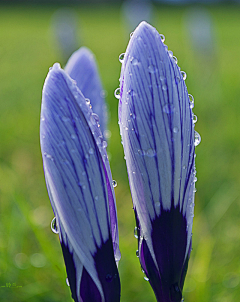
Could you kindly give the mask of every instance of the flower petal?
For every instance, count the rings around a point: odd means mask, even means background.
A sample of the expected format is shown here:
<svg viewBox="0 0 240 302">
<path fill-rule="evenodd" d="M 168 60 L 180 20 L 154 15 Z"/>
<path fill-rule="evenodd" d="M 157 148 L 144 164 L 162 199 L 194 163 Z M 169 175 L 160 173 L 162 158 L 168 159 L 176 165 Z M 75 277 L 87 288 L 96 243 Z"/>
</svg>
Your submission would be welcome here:
<svg viewBox="0 0 240 302">
<path fill-rule="evenodd" d="M 43 158 L 44 171 L 50 199 L 60 228 L 60 238 L 68 273 L 76 276 L 68 276 L 71 288 L 76 301 L 81 301 L 81 288 L 83 283 L 82 276 L 89 276 L 94 283 L 99 292 L 100 301 L 120 301 L 120 283 L 113 252 L 113 240 L 116 240 L 117 221 L 115 216 L 110 218 L 111 213 L 116 215 L 115 198 L 113 194 L 113 187 L 109 189 L 109 184 L 111 180 L 111 174 L 103 139 L 96 121 L 95 115 L 90 108 L 84 97 L 75 84 L 56 63 L 49 73 L 45 82 L 43 92 L 40 133 Z M 108 274 L 117 276 L 114 285 L 110 282 L 105 285 L 102 274 L 106 270 Z M 107 265 L 101 258 L 101 264 L 96 263 L 99 254 L 104 255 L 109 262 Z M 108 297 L 114 289 L 114 296 Z M 115 230 L 114 237 L 112 237 L 112 230 Z M 114 246 L 119 245 L 114 241 Z"/>
<path fill-rule="evenodd" d="M 86 47 L 82 47 L 72 54 L 65 67 L 65 71 L 69 74 L 71 78 L 77 82 L 78 87 L 86 98 L 90 99 L 93 110 L 98 116 L 101 127 L 102 132 L 106 131 L 107 119 L 107 108 L 106 106 L 104 92 L 98 72 L 98 70 L 94 54 Z"/>
<path fill-rule="evenodd" d="M 179 301 L 183 283 L 181 279 L 184 264 L 189 255 L 189 248 L 191 244 L 191 233 L 193 216 L 194 194 L 194 175 L 195 171 L 194 154 L 194 128 L 188 93 L 183 76 L 172 55 L 162 41 L 156 29 L 143 21 L 133 33 L 125 54 L 121 72 L 120 89 L 121 87 L 119 110 L 120 130 L 122 137 L 133 203 L 140 224 L 140 235 L 143 240 L 139 242 L 140 260 L 146 267 L 146 273 L 159 301 Z"/>
</svg>

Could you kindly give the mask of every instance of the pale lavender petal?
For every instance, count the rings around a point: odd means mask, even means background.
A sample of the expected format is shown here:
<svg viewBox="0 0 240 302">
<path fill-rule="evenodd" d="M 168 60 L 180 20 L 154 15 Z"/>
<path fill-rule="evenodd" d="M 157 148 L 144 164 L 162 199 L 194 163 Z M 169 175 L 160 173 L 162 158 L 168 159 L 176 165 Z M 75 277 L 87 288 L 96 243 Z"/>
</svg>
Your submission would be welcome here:
<svg viewBox="0 0 240 302">
<path fill-rule="evenodd" d="M 106 131 L 107 123 L 107 109 L 105 99 L 105 95 L 99 75 L 95 57 L 93 53 L 86 47 L 82 47 L 72 54 L 65 67 L 65 71 L 69 74 L 71 78 L 77 82 L 77 85 L 85 97 L 89 99 L 91 103 L 94 114 L 95 113 L 99 116 L 99 120 L 101 127 L 102 132 Z"/>
<path fill-rule="evenodd" d="M 42 102 L 40 134 L 44 169 L 49 195 L 57 220 L 60 230 L 60 237 L 68 273 L 72 274 L 69 278 L 71 289 L 76 291 L 74 294 L 76 301 L 88 301 L 81 298 L 82 276 L 88 274 L 97 289 L 101 301 L 120 301 L 120 286 L 118 273 L 113 250 L 116 243 L 112 241 L 112 229 L 117 230 L 115 217 L 111 218 L 109 213 L 114 212 L 112 208 L 115 201 L 113 194 L 113 188 L 109 191 L 109 180 L 111 176 L 109 165 L 102 135 L 98 126 L 97 117 L 90 108 L 88 103 L 73 81 L 56 63 L 49 73 L 44 85 Z M 117 276 L 109 282 L 108 275 Z M 104 253 L 109 265 L 104 263 Z M 100 264 L 96 263 L 100 253 Z"/>
<path fill-rule="evenodd" d="M 155 28 L 143 21 L 133 33 L 124 57 L 121 74 L 119 113 L 120 126 L 134 207 L 136 211 L 140 226 L 140 235 L 144 240 L 139 243 L 140 261 L 146 268 L 146 273 L 159 301 L 179 301 L 183 284 L 182 278 L 186 260 L 189 256 L 189 248 L 191 244 L 191 235 L 193 215 L 194 195 L 194 175 L 195 171 L 194 156 L 194 127 L 189 97 L 183 76 L 172 54 L 163 43 L 161 37 Z"/>
</svg>

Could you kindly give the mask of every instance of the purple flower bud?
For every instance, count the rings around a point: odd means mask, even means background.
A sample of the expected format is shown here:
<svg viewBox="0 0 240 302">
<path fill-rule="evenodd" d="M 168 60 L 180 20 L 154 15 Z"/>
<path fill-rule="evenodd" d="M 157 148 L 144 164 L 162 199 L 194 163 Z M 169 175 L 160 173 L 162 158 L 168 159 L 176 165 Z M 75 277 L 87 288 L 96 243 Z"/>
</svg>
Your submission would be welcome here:
<svg viewBox="0 0 240 302">
<path fill-rule="evenodd" d="M 115 198 L 111 173 L 106 151 L 106 144 L 98 124 L 98 117 L 91 109 L 88 102 L 78 88 L 75 82 L 60 68 L 59 64 L 55 64 L 47 76 L 43 90 L 41 114 L 40 137 L 46 183 L 51 203 L 54 211 L 68 277 L 73 299 L 77 302 L 120 302 L 120 283 L 117 264 L 120 259 L 118 240 L 118 230 Z"/>
<path fill-rule="evenodd" d="M 152 287 L 159 302 L 180 302 L 182 298 L 182 291 L 191 249 L 195 183 L 195 136 L 199 141 L 201 136 L 195 135 L 192 109 L 193 105 L 189 97 L 185 83 L 186 74 L 180 71 L 176 59 L 164 43 L 164 37 L 158 33 L 156 29 L 143 21 L 136 29 L 132 35 L 122 63 L 120 86 L 119 120 L 131 191 L 137 226 L 139 258 L 142 267 Z"/>
</svg>

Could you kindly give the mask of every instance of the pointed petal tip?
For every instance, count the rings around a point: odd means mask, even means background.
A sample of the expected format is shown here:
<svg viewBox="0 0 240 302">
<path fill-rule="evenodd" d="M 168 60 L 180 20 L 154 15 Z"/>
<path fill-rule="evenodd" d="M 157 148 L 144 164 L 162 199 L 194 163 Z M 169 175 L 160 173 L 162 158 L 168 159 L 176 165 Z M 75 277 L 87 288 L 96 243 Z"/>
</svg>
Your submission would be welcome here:
<svg viewBox="0 0 240 302">
<path fill-rule="evenodd" d="M 88 64 L 95 64 L 95 57 L 94 55 L 90 49 L 86 47 L 81 47 L 73 53 L 69 59 L 64 69 L 66 72 L 70 74 L 70 73 L 74 67 L 78 62 L 79 60 L 83 60 L 87 61 Z"/>
</svg>

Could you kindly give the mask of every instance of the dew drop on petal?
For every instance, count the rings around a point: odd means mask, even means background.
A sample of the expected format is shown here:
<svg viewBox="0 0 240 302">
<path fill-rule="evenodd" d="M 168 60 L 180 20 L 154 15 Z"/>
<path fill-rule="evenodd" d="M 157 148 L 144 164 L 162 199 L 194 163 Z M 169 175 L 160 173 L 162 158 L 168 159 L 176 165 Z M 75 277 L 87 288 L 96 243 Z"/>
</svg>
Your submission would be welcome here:
<svg viewBox="0 0 240 302">
<path fill-rule="evenodd" d="M 130 62 L 134 65 L 138 65 L 139 61 L 135 58 Z"/>
<path fill-rule="evenodd" d="M 118 99 L 120 99 L 120 88 L 117 88 L 114 93 L 114 96 Z"/>
<path fill-rule="evenodd" d="M 163 85 L 162 88 L 162 90 L 166 91 L 167 89 L 167 85 Z"/>
<path fill-rule="evenodd" d="M 67 286 L 71 286 L 70 285 L 68 278 L 66 278 L 66 282 Z"/>
<path fill-rule="evenodd" d="M 154 157 L 156 153 L 154 149 L 149 148 L 146 153 L 147 156 L 150 157 Z"/>
<path fill-rule="evenodd" d="M 168 52 L 168 53 L 171 58 L 173 57 L 173 53 L 170 49 Z"/>
<path fill-rule="evenodd" d="M 112 184 L 114 188 L 117 187 L 117 182 L 118 181 L 114 180 L 113 179 Z"/>
<path fill-rule="evenodd" d="M 54 217 L 51 222 L 51 229 L 53 233 L 58 234 L 59 232 L 56 221 L 56 217 Z"/>
<path fill-rule="evenodd" d="M 119 59 L 120 63 L 123 63 L 124 59 L 125 53 L 121 53 L 119 56 Z"/>
<path fill-rule="evenodd" d="M 177 64 L 178 62 L 178 60 L 176 56 L 174 56 L 172 57 L 175 63 Z"/>
<path fill-rule="evenodd" d="M 86 99 L 86 104 L 89 105 L 90 105 L 90 99 L 86 98 L 85 101 Z"/>
<path fill-rule="evenodd" d="M 186 72 L 182 71 L 181 72 L 184 82 L 186 80 L 187 76 Z"/>
<path fill-rule="evenodd" d="M 108 147 L 107 146 L 107 142 L 105 141 L 103 141 L 102 146 L 104 148 Z"/>
<path fill-rule="evenodd" d="M 196 131 L 194 133 L 194 145 L 197 146 L 199 145 L 201 141 L 201 137 L 199 133 Z"/>
<path fill-rule="evenodd" d="M 191 110 L 194 106 L 194 97 L 190 94 L 188 94 L 190 105 Z"/>
<path fill-rule="evenodd" d="M 94 149 L 92 148 L 90 148 L 88 152 L 90 153 L 88 154 L 93 154 L 94 153 Z"/>
<path fill-rule="evenodd" d="M 162 34 L 160 34 L 161 41 L 164 43 L 165 41 L 165 36 Z"/>
<path fill-rule="evenodd" d="M 139 250 L 136 250 L 136 256 L 139 257 Z"/>
<path fill-rule="evenodd" d="M 165 113 L 170 114 L 174 112 L 175 108 L 173 104 L 166 104 L 165 106 L 164 104 L 163 110 Z"/>
<path fill-rule="evenodd" d="M 173 130 L 174 133 L 178 133 L 179 131 L 178 127 L 174 127 Z"/>
<path fill-rule="evenodd" d="M 90 117 L 90 120 L 93 125 L 96 123 L 99 123 L 99 116 L 97 114 L 93 113 L 92 113 Z"/>
<path fill-rule="evenodd" d="M 155 66 L 151 65 L 147 67 L 149 68 L 148 69 L 149 73 L 153 74 L 156 73 L 157 70 Z"/>
<path fill-rule="evenodd" d="M 76 135 L 75 134 L 71 134 L 71 137 L 73 140 L 76 139 Z"/>
<path fill-rule="evenodd" d="M 181 76 L 176 76 L 176 83 L 179 84 L 181 80 L 180 77 Z"/>
<path fill-rule="evenodd" d="M 138 239 L 138 228 L 136 226 L 134 229 L 134 237 Z"/>
<path fill-rule="evenodd" d="M 149 281 L 149 278 L 146 276 L 144 276 L 144 280 L 147 281 Z"/>
<path fill-rule="evenodd" d="M 192 118 L 194 125 L 197 121 L 197 117 L 194 113 Z"/>
<path fill-rule="evenodd" d="M 107 274 L 105 278 L 107 282 L 111 282 L 113 278 L 114 277 L 110 274 Z"/>
</svg>

